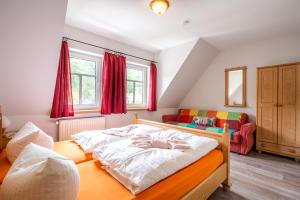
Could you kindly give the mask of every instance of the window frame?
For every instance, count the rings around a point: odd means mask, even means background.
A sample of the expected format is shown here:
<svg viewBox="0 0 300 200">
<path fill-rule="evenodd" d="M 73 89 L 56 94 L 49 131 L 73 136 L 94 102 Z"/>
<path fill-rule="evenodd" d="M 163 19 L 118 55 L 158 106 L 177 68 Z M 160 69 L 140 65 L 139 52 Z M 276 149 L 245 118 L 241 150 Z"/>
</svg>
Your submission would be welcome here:
<svg viewBox="0 0 300 200">
<path fill-rule="evenodd" d="M 127 109 L 146 109 L 147 107 L 149 91 L 148 82 L 149 84 L 149 69 L 148 67 L 141 64 L 141 65 L 136 63 L 128 62 L 126 64 L 126 88 L 127 86 L 127 69 L 132 69 L 136 70 L 143 71 L 143 81 L 144 79 L 143 86 L 143 104 L 127 104 L 127 89 L 126 92 L 126 103 Z M 137 82 L 142 82 L 140 81 L 128 80 L 130 81 Z M 135 86 L 134 89 L 135 91 Z"/>
<path fill-rule="evenodd" d="M 101 84 L 101 75 L 102 77 L 101 69 L 103 58 L 100 56 L 93 55 L 86 53 L 82 52 L 78 52 L 70 49 L 69 51 L 70 61 L 72 57 L 73 58 L 77 59 L 90 61 L 92 62 L 96 62 L 96 66 L 95 83 L 95 104 L 73 104 L 74 106 L 75 111 L 86 110 L 99 110 L 101 98 L 101 93 L 100 88 L 102 87 Z M 71 74 L 71 81 L 72 79 L 72 74 L 73 76 L 71 64 L 70 62 Z M 82 89 L 82 84 L 80 84 L 80 92 Z M 83 96 L 79 96 L 80 100 L 82 97 Z M 93 76 L 91 75 L 86 75 L 89 76 Z M 76 74 L 78 73 L 73 73 Z M 73 95 L 73 90 L 72 93 Z"/>
</svg>

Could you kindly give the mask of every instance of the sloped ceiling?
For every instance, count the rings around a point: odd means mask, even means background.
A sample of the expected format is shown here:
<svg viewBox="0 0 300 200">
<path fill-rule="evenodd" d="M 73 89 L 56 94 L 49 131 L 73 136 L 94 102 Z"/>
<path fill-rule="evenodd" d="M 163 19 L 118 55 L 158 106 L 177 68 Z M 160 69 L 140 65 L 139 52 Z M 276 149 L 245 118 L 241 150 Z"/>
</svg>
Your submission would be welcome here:
<svg viewBox="0 0 300 200">
<path fill-rule="evenodd" d="M 159 64 L 158 82 L 160 90 L 158 94 L 158 107 L 178 107 L 180 103 L 185 97 L 194 85 L 205 70 L 210 64 L 220 51 L 205 41 L 201 39 L 197 39 L 197 40 L 162 51 L 159 57 Z M 184 52 L 185 54 L 181 56 L 180 52 Z"/>
<path fill-rule="evenodd" d="M 160 98 L 168 87 L 171 82 L 174 78 L 181 67 L 196 44 L 198 40 L 199 39 L 196 39 L 185 43 L 162 51 L 156 55 L 156 60 L 158 60 L 158 88 L 157 95 L 158 93 L 158 98 Z"/>
<path fill-rule="evenodd" d="M 162 50 L 190 40 L 194 38 L 202 38 L 214 45 L 219 49 L 225 49 L 232 46 L 252 42 L 267 37 L 274 37 L 283 34 L 300 31 L 300 14 L 299 10 L 300 4 L 300 0 L 170 0 L 170 7 L 167 12 L 160 16 L 153 13 L 149 7 L 150 0 L 69 0 L 66 21 L 67 24 L 73 26 L 116 40 L 132 45 L 149 50 Z M 191 22 L 187 24 L 182 22 L 186 20 Z"/>
</svg>

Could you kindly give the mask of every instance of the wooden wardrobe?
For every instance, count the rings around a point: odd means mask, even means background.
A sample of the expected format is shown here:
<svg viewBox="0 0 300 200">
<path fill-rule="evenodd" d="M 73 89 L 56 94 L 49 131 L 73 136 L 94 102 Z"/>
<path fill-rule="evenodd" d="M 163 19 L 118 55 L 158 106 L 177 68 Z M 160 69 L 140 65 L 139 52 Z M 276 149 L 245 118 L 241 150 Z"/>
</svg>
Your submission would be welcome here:
<svg viewBox="0 0 300 200">
<path fill-rule="evenodd" d="M 299 162 L 300 156 L 300 63 L 294 63 L 290 64 L 287 64 L 257 68 L 257 135 L 256 148 L 260 153 L 263 151 L 282 155 L 294 158 Z"/>
</svg>

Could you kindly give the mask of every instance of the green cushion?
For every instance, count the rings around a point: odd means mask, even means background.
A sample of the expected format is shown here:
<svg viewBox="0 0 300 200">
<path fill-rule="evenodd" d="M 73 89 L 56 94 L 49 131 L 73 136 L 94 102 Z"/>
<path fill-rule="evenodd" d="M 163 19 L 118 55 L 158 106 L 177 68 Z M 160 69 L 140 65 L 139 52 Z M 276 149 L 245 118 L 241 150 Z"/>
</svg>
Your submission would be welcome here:
<svg viewBox="0 0 300 200">
<path fill-rule="evenodd" d="M 240 118 L 241 113 L 237 112 L 228 112 L 227 120 L 239 120 Z"/>
<path fill-rule="evenodd" d="M 207 111 L 199 110 L 198 112 L 198 116 L 200 116 L 205 117 L 207 113 Z"/>
<path fill-rule="evenodd" d="M 178 123 L 177 125 L 179 126 L 191 128 L 196 128 L 197 127 L 196 124 L 184 123 Z"/>
<path fill-rule="evenodd" d="M 184 127 L 188 127 L 189 123 L 179 123 L 176 125 Z"/>
<path fill-rule="evenodd" d="M 223 133 L 224 131 L 224 129 L 216 127 L 209 127 L 205 129 L 208 131 L 218 133 Z M 234 129 L 229 129 L 230 139 L 231 141 L 232 137 L 232 134 L 236 132 L 236 130 Z"/>
</svg>

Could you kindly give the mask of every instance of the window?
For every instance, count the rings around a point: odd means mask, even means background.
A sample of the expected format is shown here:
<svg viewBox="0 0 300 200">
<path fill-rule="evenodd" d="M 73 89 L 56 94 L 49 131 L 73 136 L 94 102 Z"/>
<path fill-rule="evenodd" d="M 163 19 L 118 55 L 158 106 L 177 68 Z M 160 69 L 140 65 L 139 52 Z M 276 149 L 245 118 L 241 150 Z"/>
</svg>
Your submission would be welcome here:
<svg viewBox="0 0 300 200">
<path fill-rule="evenodd" d="M 100 81 L 99 83 L 100 77 L 100 66 L 101 60 L 99 57 L 84 55 L 86 54 L 71 53 L 70 59 L 72 86 L 73 103 L 76 108 L 91 108 L 99 106 L 100 96 Z"/>
<path fill-rule="evenodd" d="M 99 55 L 83 51 L 72 49 L 70 52 L 71 81 L 74 108 L 77 110 L 95 110 L 100 108 L 101 96 L 101 73 L 102 59 L 101 55 Z M 135 63 L 127 62 L 126 67 L 126 103 L 128 108 L 147 108 L 148 81 L 148 70 L 147 66 L 143 66 Z"/>
<path fill-rule="evenodd" d="M 127 86 L 126 87 L 127 91 L 126 92 L 126 102 L 128 107 L 130 108 L 134 107 L 141 108 L 139 107 L 145 108 L 147 104 L 146 102 L 147 100 L 147 69 L 148 68 L 130 64 L 127 63 L 126 78 L 126 82 Z"/>
</svg>

